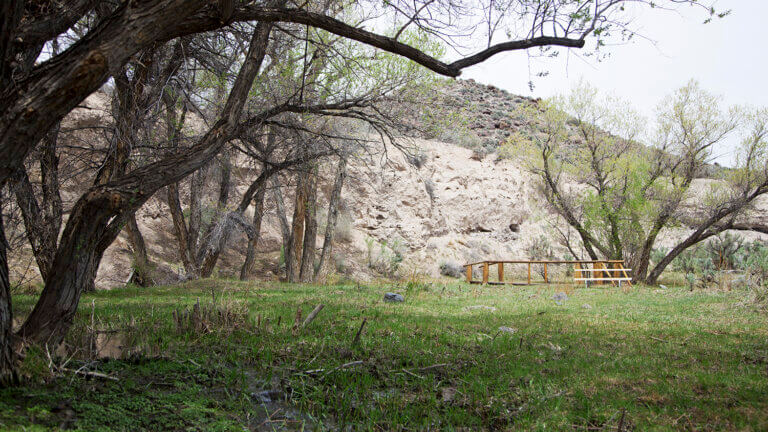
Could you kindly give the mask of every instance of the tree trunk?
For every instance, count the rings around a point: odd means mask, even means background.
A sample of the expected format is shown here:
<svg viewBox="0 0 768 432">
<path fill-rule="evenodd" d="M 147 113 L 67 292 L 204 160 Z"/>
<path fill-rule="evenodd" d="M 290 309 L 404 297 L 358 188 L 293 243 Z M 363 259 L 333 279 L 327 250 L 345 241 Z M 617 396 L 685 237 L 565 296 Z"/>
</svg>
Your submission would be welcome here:
<svg viewBox="0 0 768 432">
<path fill-rule="evenodd" d="M 12 304 L 7 257 L 7 243 L 4 231 L 2 210 L 0 213 L 0 388 L 18 384 L 18 376 L 16 372 L 15 355 L 13 345 L 13 340 L 12 327 L 13 323 Z M 0 197 L 0 204 L 2 204 L 2 197 Z"/>
<path fill-rule="evenodd" d="M 315 165 L 306 176 L 306 195 L 305 218 L 305 227 L 300 272 L 300 280 L 305 283 L 312 282 L 314 278 L 314 265 L 316 250 L 317 224 L 317 216 L 316 212 L 317 206 L 317 168 Z"/>
<path fill-rule="evenodd" d="M 130 282 L 138 285 L 144 287 L 154 284 L 152 276 L 152 263 L 149 258 L 144 238 L 138 226 L 134 212 L 129 216 L 125 228 L 128 235 L 128 239 L 133 251 L 133 260 L 134 272 Z"/>
<path fill-rule="evenodd" d="M 197 259 L 195 252 L 198 247 L 198 242 L 202 221 L 202 200 L 203 190 L 207 168 L 207 166 L 192 174 L 190 184 L 190 205 L 189 210 L 190 214 L 189 219 L 187 243 L 187 247 L 194 261 L 195 275 L 198 275 L 200 263 Z"/>
<path fill-rule="evenodd" d="M 195 265 L 194 253 L 189 248 L 188 232 L 186 223 L 180 201 L 178 183 L 173 183 L 167 186 L 167 203 L 169 207 L 174 227 L 174 233 L 177 240 L 180 259 L 181 259 L 186 273 L 195 275 L 199 273 Z"/>
<path fill-rule="evenodd" d="M 290 261 L 286 253 L 286 263 L 289 282 L 299 282 L 300 271 L 301 267 L 301 260 L 303 248 L 304 229 L 307 197 L 307 179 L 303 172 L 297 176 L 297 182 L 295 191 L 294 210 L 291 228 L 290 243 Z"/>
<path fill-rule="evenodd" d="M 346 176 L 346 158 L 342 156 L 339 161 L 338 167 L 329 203 L 326 228 L 318 265 L 315 271 L 315 280 L 319 277 L 324 277 L 327 272 L 326 268 L 330 260 L 333 250 L 333 245 L 335 229 L 338 217 L 338 208 L 344 181 Z"/>
<path fill-rule="evenodd" d="M 70 326 L 78 305 L 81 294 L 92 285 L 101 256 L 106 248 L 118 234 L 127 216 L 115 217 L 110 208 L 111 196 L 107 193 L 93 192 L 80 199 L 72 210 L 57 251 L 51 271 L 51 276 L 33 310 L 20 330 L 19 335 L 24 339 L 29 339 L 55 347 L 60 343 Z"/>
<path fill-rule="evenodd" d="M 290 261 L 291 241 L 291 234 L 290 227 L 288 222 L 279 180 L 278 176 L 274 176 L 272 180 L 273 197 L 276 207 L 276 213 L 280 223 L 283 245 L 284 263 L 286 267 L 286 278 L 288 278 L 288 262 Z"/>
<path fill-rule="evenodd" d="M 245 260 L 241 269 L 240 276 L 240 280 L 246 280 L 252 275 L 255 264 L 255 260 L 256 248 L 259 242 L 261 225 L 263 218 L 263 209 L 267 183 L 265 181 L 256 194 L 253 200 L 254 208 L 253 227 L 255 234 L 248 242 L 248 247 Z"/>
</svg>

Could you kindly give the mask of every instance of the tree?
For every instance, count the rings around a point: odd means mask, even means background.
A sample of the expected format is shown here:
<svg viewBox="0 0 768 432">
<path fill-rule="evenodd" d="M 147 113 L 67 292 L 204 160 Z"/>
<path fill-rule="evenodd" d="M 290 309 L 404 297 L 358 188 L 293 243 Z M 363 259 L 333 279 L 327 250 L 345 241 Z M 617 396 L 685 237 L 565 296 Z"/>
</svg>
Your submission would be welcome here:
<svg viewBox="0 0 768 432">
<path fill-rule="evenodd" d="M 527 149 L 529 168 L 538 178 L 548 206 L 579 234 L 581 245 L 592 259 L 626 259 L 630 264 L 636 282 L 655 283 L 665 267 L 685 249 L 734 226 L 745 227 L 752 201 L 768 191 L 764 132 L 768 119 L 762 111 L 753 111 L 743 119 L 738 109 L 722 109 L 718 98 L 706 92 L 695 82 L 691 82 L 659 104 L 656 129 L 649 135 L 645 120 L 627 106 L 614 100 L 602 100 L 595 89 L 582 83 L 568 96 L 547 103 L 543 114 L 540 133 L 520 134 L 513 137 L 510 145 L 520 144 Z M 745 134 L 736 167 L 712 173 L 713 148 L 737 130 Z M 652 252 L 663 229 L 682 225 L 694 231 L 665 254 L 648 274 Z M 704 198 L 695 179 L 712 175 L 718 181 L 711 184 Z M 643 136 L 650 137 L 649 146 L 643 145 L 638 139 Z"/>
</svg>

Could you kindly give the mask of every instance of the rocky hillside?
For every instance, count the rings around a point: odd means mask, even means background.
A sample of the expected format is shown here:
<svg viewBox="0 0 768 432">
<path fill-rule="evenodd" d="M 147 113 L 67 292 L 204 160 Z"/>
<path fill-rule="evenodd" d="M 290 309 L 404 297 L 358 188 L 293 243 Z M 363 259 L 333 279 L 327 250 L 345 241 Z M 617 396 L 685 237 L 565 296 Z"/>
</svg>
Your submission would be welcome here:
<svg viewBox="0 0 768 432">
<path fill-rule="evenodd" d="M 497 88 L 460 80 L 448 84 L 442 96 L 445 108 L 457 113 L 448 120 L 460 120 L 433 139 L 413 138 L 403 142 L 416 156 L 389 150 L 387 158 L 373 157 L 350 160 L 348 182 L 345 186 L 333 260 L 338 276 L 362 280 L 383 276 L 440 275 L 440 265 L 456 266 L 462 263 L 486 259 L 520 259 L 529 257 L 531 248 L 544 241 L 556 245 L 558 234 L 551 224 L 554 218 L 543 210 L 543 199 L 537 192 L 533 178 L 513 160 L 496 158 L 491 152 L 514 130 L 531 127 L 535 119 L 518 118 L 513 115 L 520 106 L 536 104 L 536 100 L 513 95 Z M 140 228 L 146 239 L 151 258 L 163 268 L 170 282 L 181 269 L 170 216 L 162 197 L 154 197 L 137 214 Z M 281 238 L 274 200 L 267 199 L 258 257 L 257 274 L 266 279 L 277 279 L 280 258 Z M 124 284 L 130 274 L 131 254 L 125 235 L 121 234 L 118 240 L 107 250 L 98 273 L 97 286 L 106 288 Z M 244 256 L 246 244 L 245 237 L 233 238 L 218 264 L 219 276 L 236 276 Z M 87 110 L 76 110 L 65 123 L 98 124 L 108 108 L 105 96 L 97 94 L 86 100 Z M 34 272 L 30 253 L 15 253 L 15 277 Z M 242 193 L 254 172 L 244 163 L 235 167 L 236 191 Z M 64 189 L 68 209 L 82 187 L 74 183 Z M 327 182 L 319 187 L 323 196 L 319 202 L 326 202 L 330 187 Z M 318 212 L 323 233 L 324 208 Z M 565 257 L 565 250 L 555 248 L 555 254 Z"/>
</svg>

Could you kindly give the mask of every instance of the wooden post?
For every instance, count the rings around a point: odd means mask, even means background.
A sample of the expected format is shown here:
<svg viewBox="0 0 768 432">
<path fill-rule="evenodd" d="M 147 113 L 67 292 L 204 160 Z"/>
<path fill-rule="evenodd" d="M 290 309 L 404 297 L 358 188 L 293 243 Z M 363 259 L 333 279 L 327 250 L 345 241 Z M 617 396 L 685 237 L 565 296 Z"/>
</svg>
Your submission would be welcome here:
<svg viewBox="0 0 768 432">
<path fill-rule="evenodd" d="M 528 269 L 527 282 L 529 286 L 531 283 L 531 264 L 529 261 L 528 265 Z"/>
<path fill-rule="evenodd" d="M 582 275 L 581 268 L 581 264 L 577 262 L 574 266 L 574 279 L 578 279 L 582 278 L 581 273 Z"/>
<path fill-rule="evenodd" d="M 548 267 L 546 262 L 542 265 L 544 265 L 544 277 L 545 283 L 548 283 Z"/>
<path fill-rule="evenodd" d="M 499 282 L 503 283 L 504 281 L 504 264 L 503 262 L 499 262 L 497 263 L 498 267 L 498 278 Z"/>
<path fill-rule="evenodd" d="M 484 285 L 488 283 L 489 275 L 489 264 L 487 261 L 483 263 L 483 278 L 482 282 Z"/>
<path fill-rule="evenodd" d="M 466 275 L 467 283 L 471 283 L 473 274 L 472 273 L 472 265 L 467 265 L 466 268 Z"/>
</svg>

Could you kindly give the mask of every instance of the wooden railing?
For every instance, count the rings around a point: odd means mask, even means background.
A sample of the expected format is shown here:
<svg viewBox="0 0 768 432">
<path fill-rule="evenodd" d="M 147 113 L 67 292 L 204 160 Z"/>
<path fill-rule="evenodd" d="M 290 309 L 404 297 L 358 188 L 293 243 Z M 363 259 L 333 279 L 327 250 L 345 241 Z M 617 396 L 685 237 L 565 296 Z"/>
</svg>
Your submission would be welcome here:
<svg viewBox="0 0 768 432">
<path fill-rule="evenodd" d="M 549 270 L 549 265 L 574 265 L 574 282 L 583 282 L 587 285 L 594 284 L 631 282 L 628 273 L 629 269 L 624 268 L 624 260 L 500 260 L 494 260 L 465 264 L 467 283 L 532 285 L 532 265 L 543 265 L 543 283 L 550 283 Z M 506 281 L 504 264 L 520 264 L 527 265 L 527 278 L 525 282 Z M 473 271 L 475 266 L 482 266 L 482 280 L 473 280 Z M 497 266 L 498 281 L 489 280 L 490 266 Z"/>
</svg>

